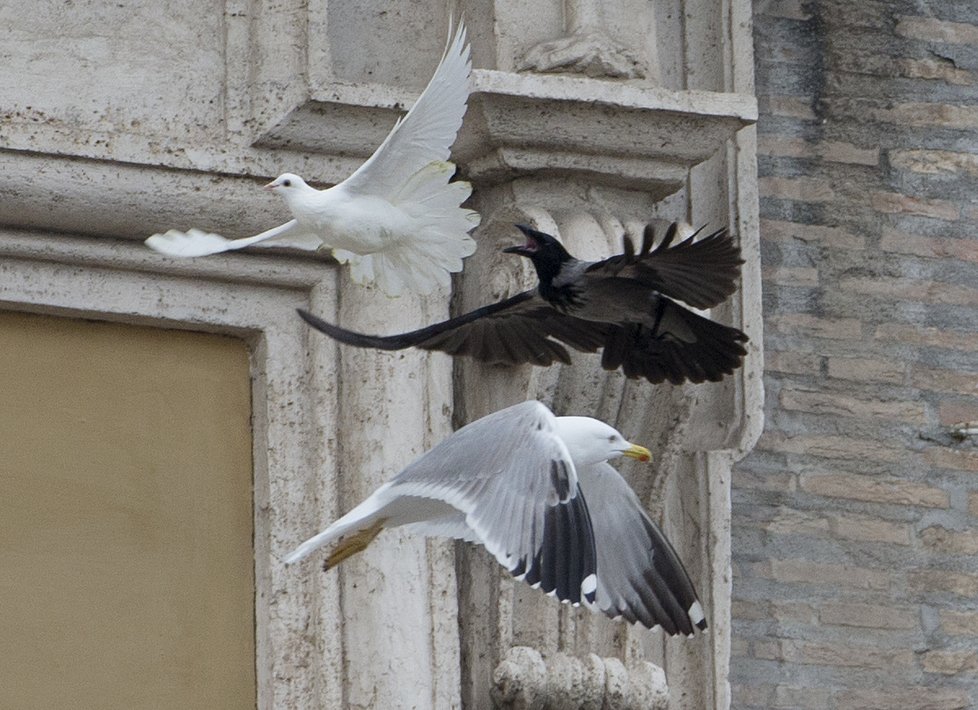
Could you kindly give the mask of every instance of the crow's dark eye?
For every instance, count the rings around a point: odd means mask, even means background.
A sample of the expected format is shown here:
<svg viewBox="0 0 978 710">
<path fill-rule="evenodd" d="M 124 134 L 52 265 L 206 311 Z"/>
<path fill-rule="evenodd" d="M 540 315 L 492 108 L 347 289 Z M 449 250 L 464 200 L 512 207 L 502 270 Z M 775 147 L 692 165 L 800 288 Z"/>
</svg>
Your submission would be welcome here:
<svg viewBox="0 0 978 710">
<path fill-rule="evenodd" d="M 287 179 L 285 180 L 284 180 L 282 184 L 286 187 L 290 187 L 291 185 L 291 180 Z"/>
</svg>

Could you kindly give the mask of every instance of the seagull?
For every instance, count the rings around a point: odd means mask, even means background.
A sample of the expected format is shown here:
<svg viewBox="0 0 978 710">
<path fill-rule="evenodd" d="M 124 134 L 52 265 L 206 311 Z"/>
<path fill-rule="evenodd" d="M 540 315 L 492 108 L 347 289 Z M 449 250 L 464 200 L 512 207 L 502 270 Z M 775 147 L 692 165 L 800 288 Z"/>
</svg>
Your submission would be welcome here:
<svg viewBox="0 0 978 710">
<path fill-rule="evenodd" d="M 642 507 L 636 494 L 606 460 L 624 456 L 647 462 L 652 458 L 648 449 L 628 442 L 618 431 L 593 417 L 557 416 L 539 401 L 527 401 L 490 414 L 453 433 L 320 533 L 301 544 L 283 560 L 288 564 L 300 561 L 322 546 L 333 544 L 323 566 L 327 570 L 366 548 L 383 529 L 401 526 L 419 535 L 448 537 L 481 544 L 515 577 L 573 606 L 582 604 L 609 616 L 652 628 L 660 625 L 668 634 L 689 634 L 708 625 L 692 583 L 675 550 Z"/>
<path fill-rule="evenodd" d="M 347 179 L 324 191 L 311 187 L 298 175 L 286 172 L 264 187 L 281 196 L 294 216 L 290 221 L 254 236 L 232 240 L 197 229 L 154 234 L 144 242 L 154 250 L 172 257 L 196 257 L 252 246 L 282 246 L 308 250 L 330 250 L 336 260 L 350 265 L 352 279 L 359 284 L 376 283 L 389 297 L 409 292 L 425 293 L 450 284 L 450 273 L 462 270 L 462 259 L 474 253 L 476 242 L 467 234 L 480 223 L 479 213 L 459 206 L 472 192 L 469 182 L 451 181 L 456 166 L 447 159 L 466 110 L 471 63 L 464 25 L 460 23 L 426 89 L 371 157 Z"/>
<path fill-rule="evenodd" d="M 537 287 L 463 315 L 418 330 L 391 336 L 366 335 L 342 329 L 300 309 L 298 314 L 314 328 L 345 344 L 393 351 L 413 346 L 497 364 L 549 366 L 556 361 L 569 364 L 571 358 L 562 343 L 585 353 L 603 349 L 601 366 L 608 371 L 620 368 L 628 378 L 644 378 L 653 383 L 718 381 L 741 365 L 748 337 L 742 331 L 710 320 L 677 303 L 676 298 L 697 309 L 715 307 L 733 292 L 742 261 L 738 247 L 723 228 L 696 241 L 697 232 L 674 245 L 679 226 L 674 222 L 654 249 L 654 229 L 647 225 L 638 253 L 626 236 L 624 253 L 598 262 L 584 262 L 572 257 L 555 237 L 523 225 L 515 225 L 526 235 L 527 243 L 502 250 L 531 259 L 539 280 Z"/>
</svg>

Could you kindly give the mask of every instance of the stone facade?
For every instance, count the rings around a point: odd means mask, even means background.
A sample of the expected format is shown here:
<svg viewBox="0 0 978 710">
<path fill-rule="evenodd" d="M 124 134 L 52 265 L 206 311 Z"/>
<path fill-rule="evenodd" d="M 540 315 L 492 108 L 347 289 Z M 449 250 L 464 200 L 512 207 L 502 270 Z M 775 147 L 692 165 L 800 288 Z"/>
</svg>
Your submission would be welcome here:
<svg viewBox="0 0 978 710">
<path fill-rule="evenodd" d="M 173 0 L 161 6 L 72 3 L 5 9 L 0 49 L 10 81 L 0 86 L 0 304 L 9 309 L 233 335 L 249 343 L 253 384 L 257 707 L 489 708 L 493 701 L 519 707 L 527 697 L 504 693 L 506 678 L 536 678 L 528 689 L 541 704 L 560 708 L 570 696 L 619 706 L 726 707 L 729 703 L 730 602 L 729 489 L 731 466 L 753 446 L 761 426 L 761 322 L 750 4 L 744 0 L 485 2 L 481 0 L 206 2 Z M 457 426 L 526 397 L 540 397 L 559 412 L 600 416 L 654 451 L 654 469 L 621 468 L 680 551 L 707 607 L 711 631 L 689 639 L 670 639 L 561 605 L 509 579 L 479 549 L 391 534 L 332 574 L 283 567 L 280 557 Z M 730 227 L 746 258 L 741 290 L 711 316 L 746 330 L 752 340 L 746 366 L 720 384 L 656 387 L 600 370 L 596 357 L 576 357 L 573 367 L 499 369 L 414 351 L 392 354 L 342 348 L 308 331 L 293 311 L 301 306 L 358 331 L 387 332 L 431 322 L 524 288 L 533 282 L 524 260 L 498 255 L 515 238 L 512 222 L 532 220 L 585 259 L 608 255 L 651 218 Z M 450 15 L 467 19 L 475 66 L 468 114 L 453 153 L 484 221 L 475 235 L 480 247 L 450 293 L 396 301 L 356 285 L 326 257 L 264 251 L 173 262 L 147 250 L 140 241 L 153 232 L 195 226 L 237 238 L 283 222 L 285 208 L 258 186 L 287 169 L 323 186 L 342 180 L 368 156 L 424 85 L 441 53 Z"/>
<path fill-rule="evenodd" d="M 733 482 L 733 706 L 740 708 L 968 708 L 978 706 L 978 561 L 978 482 L 978 444 L 955 424 L 978 419 L 978 243 L 974 226 L 978 113 L 978 10 L 973 2 L 862 2 L 759 0 L 754 4 L 757 91 L 759 103 L 758 156 L 765 323 L 765 430 L 755 451 L 737 467 Z"/>
</svg>

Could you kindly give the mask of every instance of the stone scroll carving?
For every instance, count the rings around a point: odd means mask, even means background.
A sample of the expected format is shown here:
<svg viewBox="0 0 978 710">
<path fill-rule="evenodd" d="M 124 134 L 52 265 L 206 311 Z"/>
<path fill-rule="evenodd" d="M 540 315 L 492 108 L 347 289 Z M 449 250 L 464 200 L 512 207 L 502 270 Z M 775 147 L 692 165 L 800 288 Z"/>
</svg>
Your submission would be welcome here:
<svg viewBox="0 0 978 710">
<path fill-rule="evenodd" d="M 562 653 L 543 654 L 531 647 L 512 647 L 494 670 L 491 695 L 495 707 L 507 710 L 559 710 L 572 707 L 584 710 L 665 710 L 668 705 L 668 687 L 663 669 L 653 663 L 640 662 L 627 667 L 618 658 L 603 658 L 593 654 L 578 658 Z"/>
</svg>

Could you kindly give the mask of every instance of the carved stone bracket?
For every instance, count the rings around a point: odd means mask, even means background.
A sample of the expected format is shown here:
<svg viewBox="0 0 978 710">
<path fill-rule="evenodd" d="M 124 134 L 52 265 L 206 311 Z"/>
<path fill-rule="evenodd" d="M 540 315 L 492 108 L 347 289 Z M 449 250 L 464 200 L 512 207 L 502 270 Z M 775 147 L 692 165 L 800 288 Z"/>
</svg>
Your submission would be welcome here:
<svg viewBox="0 0 978 710">
<path fill-rule="evenodd" d="M 590 77 L 605 77 L 623 79 L 643 78 L 646 74 L 646 70 L 634 55 L 602 32 L 585 31 L 538 44 L 529 50 L 518 68 L 522 71 L 529 70 L 540 72 L 567 72 L 580 73 Z"/>
<path fill-rule="evenodd" d="M 561 653 L 542 653 L 534 648 L 519 646 L 511 648 L 493 672 L 492 700 L 496 707 L 511 710 L 559 710 L 572 707 L 584 710 L 664 710 L 668 705 L 668 686 L 663 669 L 653 663 L 639 662 L 627 667 L 618 658 L 603 658 L 591 653 L 585 658 L 578 658 Z"/>
</svg>

